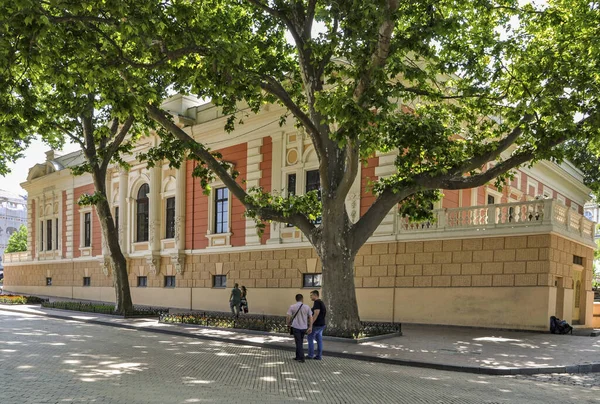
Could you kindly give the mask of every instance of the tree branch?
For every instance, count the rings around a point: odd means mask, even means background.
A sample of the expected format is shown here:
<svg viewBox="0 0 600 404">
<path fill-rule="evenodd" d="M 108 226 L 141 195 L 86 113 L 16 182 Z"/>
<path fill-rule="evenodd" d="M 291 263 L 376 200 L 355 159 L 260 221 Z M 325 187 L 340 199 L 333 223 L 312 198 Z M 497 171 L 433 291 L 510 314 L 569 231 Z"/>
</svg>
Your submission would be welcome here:
<svg viewBox="0 0 600 404">
<path fill-rule="evenodd" d="M 479 168 L 488 162 L 496 159 L 516 141 L 523 132 L 523 126 L 531 122 L 535 117 L 531 114 L 526 114 L 521 120 L 518 126 L 513 129 L 506 137 L 501 140 L 496 142 L 496 147 L 486 153 L 481 154 L 466 161 L 457 168 L 452 174 L 459 175 L 466 173 Z"/>
<path fill-rule="evenodd" d="M 124 122 L 119 131 L 115 136 L 113 141 L 109 144 L 104 155 L 101 168 L 105 170 L 108 166 L 114 155 L 124 140 L 132 125 L 134 121 L 134 116 L 129 116 Z M 116 118 L 113 121 L 114 124 L 115 120 L 118 124 L 118 120 Z M 111 126 L 111 134 L 113 132 Z"/>
<path fill-rule="evenodd" d="M 198 155 L 226 186 L 248 210 L 255 211 L 261 219 L 275 221 L 283 223 L 290 223 L 297 227 L 313 242 L 316 237 L 314 233 L 315 227 L 304 215 L 297 214 L 287 217 L 267 207 L 263 207 L 255 206 L 247 201 L 248 194 L 232 177 L 227 171 L 204 146 L 195 141 L 193 138 L 180 128 L 171 120 L 166 112 L 155 106 L 151 105 L 147 105 L 147 109 L 150 117 L 158 123 L 165 129 L 178 138 L 182 142 L 191 145 L 196 144 L 201 146 L 193 150 Z"/>
<path fill-rule="evenodd" d="M 392 208 L 419 189 L 415 186 L 408 186 L 397 192 L 391 189 L 387 189 L 382 192 L 364 215 L 351 228 L 353 244 L 353 251 L 357 251 L 371 236 Z"/>
<path fill-rule="evenodd" d="M 392 15 L 396 12 L 399 6 L 399 0 L 388 0 L 388 8 L 385 19 L 379 28 L 379 36 L 375 50 L 371 57 L 371 61 L 368 68 L 362 73 L 353 94 L 354 101 L 358 101 L 367 90 L 371 83 L 372 76 L 375 70 L 384 66 L 386 63 L 389 56 L 391 40 L 395 23 L 392 19 Z"/>
<path fill-rule="evenodd" d="M 308 133 L 312 140 L 320 160 L 323 159 L 324 149 L 319 129 L 315 125 L 308 115 L 295 103 L 282 85 L 274 78 L 270 76 L 262 76 L 263 80 L 260 84 L 261 88 L 275 96 L 288 108 L 307 130 Z"/>
</svg>

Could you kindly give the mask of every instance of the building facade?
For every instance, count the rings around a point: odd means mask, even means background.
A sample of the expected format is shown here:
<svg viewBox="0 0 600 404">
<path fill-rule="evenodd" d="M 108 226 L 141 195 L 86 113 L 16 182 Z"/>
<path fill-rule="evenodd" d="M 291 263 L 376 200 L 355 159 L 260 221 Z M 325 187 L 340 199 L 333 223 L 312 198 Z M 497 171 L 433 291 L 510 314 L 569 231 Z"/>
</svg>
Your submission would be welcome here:
<svg viewBox="0 0 600 404">
<path fill-rule="evenodd" d="M 3 268 L 2 256 L 8 244 L 8 241 L 11 235 L 17 231 L 21 225 L 27 225 L 27 203 L 25 198 L 11 192 L 0 190 L 0 270 L 4 269 Z"/>
<path fill-rule="evenodd" d="M 581 325 L 592 324 L 592 272 L 594 223 L 582 215 L 590 191 L 582 183 L 582 174 L 569 164 L 542 162 L 533 167 L 519 169 L 511 183 L 500 191 L 491 186 L 459 191 L 444 191 L 444 198 L 434 206 L 435 221 L 415 223 L 403 218 L 393 208 L 356 259 L 355 278 L 361 318 L 370 320 L 547 330 L 549 316 L 555 315 Z M 166 162 L 149 169 L 134 157 L 158 143 L 157 137 L 143 138 L 128 160 L 132 167 L 127 171 L 115 167 L 108 173 L 109 194 L 121 246 L 128 259 L 129 278 L 134 303 L 194 310 L 228 310 L 229 289 L 234 282 L 247 286 L 251 313 L 283 314 L 294 295 L 319 287 L 321 268 L 317 255 L 298 229 L 274 222 L 259 236 L 253 221 L 244 217 L 244 207 L 218 180 L 211 184 L 210 195 L 203 194 L 199 181 L 191 176 L 196 163 L 188 161 L 176 170 Z M 6 255 L 6 291 L 114 302 L 113 281 L 96 214 L 92 208 L 77 205 L 79 196 L 94 192 L 90 176 L 73 177 L 68 168 L 82 161 L 79 153 L 61 156 L 49 151 L 46 161 L 33 167 L 24 186 L 28 192 L 29 252 Z M 189 134 L 220 154 L 240 172 L 239 182 L 246 189 L 258 185 L 267 191 L 297 194 L 319 188 L 318 161 L 308 137 L 292 125 L 278 126 L 283 109 L 267 105 L 258 115 L 249 114 L 244 124 L 228 135 L 223 130 L 225 119 L 218 108 L 208 104 L 198 106 L 195 99 L 177 96 L 163 105 Z M 394 173 L 394 152 L 375 155 L 361 169 L 346 202 L 351 220 L 356 221 L 375 199 L 368 191 L 368 182 Z"/>
</svg>

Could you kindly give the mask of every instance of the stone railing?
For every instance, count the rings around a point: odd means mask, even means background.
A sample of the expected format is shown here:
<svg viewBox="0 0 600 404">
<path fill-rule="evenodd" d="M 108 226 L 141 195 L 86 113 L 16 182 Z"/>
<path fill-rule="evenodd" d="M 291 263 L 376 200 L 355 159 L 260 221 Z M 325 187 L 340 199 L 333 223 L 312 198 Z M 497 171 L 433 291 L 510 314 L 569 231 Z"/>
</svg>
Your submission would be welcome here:
<svg viewBox="0 0 600 404">
<path fill-rule="evenodd" d="M 28 252 L 26 251 L 24 252 L 5 253 L 3 257 L 3 262 L 5 263 L 20 262 L 27 261 L 28 259 Z"/>
<path fill-rule="evenodd" d="M 433 221 L 425 221 L 415 222 L 406 217 L 397 217 L 398 238 L 409 237 L 418 233 L 467 231 L 465 232 L 482 231 L 488 231 L 494 229 L 502 229 L 508 231 L 512 229 L 523 229 L 544 226 L 563 233 L 567 233 L 572 236 L 583 239 L 587 242 L 593 242 L 596 224 L 577 212 L 554 200 L 535 200 L 533 201 L 479 206 L 436 210 Z"/>
</svg>

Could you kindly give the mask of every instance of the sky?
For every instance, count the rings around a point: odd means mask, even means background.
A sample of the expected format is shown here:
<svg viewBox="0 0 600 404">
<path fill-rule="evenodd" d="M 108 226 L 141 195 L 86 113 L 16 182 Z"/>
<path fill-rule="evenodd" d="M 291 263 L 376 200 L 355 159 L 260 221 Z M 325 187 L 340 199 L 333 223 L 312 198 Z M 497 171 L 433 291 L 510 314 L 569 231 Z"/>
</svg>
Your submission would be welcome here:
<svg viewBox="0 0 600 404">
<path fill-rule="evenodd" d="M 20 186 L 21 183 L 26 181 L 30 168 L 36 164 L 45 162 L 46 158 L 45 152 L 51 149 L 50 147 L 41 141 L 37 139 L 32 142 L 25 152 L 25 156 L 17 161 L 18 162 L 9 165 L 11 173 L 6 176 L 0 176 L 0 189 L 20 195 L 26 195 L 26 191 Z M 78 146 L 70 143 L 65 145 L 62 153 L 65 154 L 78 150 Z"/>
</svg>

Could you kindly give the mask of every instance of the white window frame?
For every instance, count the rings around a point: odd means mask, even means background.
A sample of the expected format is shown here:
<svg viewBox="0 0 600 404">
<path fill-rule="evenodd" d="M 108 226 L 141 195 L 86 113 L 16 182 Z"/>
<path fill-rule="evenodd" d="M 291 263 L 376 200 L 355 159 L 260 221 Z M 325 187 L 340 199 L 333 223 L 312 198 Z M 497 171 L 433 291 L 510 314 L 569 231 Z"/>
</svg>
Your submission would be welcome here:
<svg viewBox="0 0 600 404">
<path fill-rule="evenodd" d="M 534 198 L 539 195 L 539 182 L 528 176 L 527 181 L 527 187 L 526 194 L 530 197 Z M 530 188 L 533 188 L 531 187 L 535 188 L 533 194 L 530 194 Z"/>
<path fill-rule="evenodd" d="M 502 193 L 496 190 L 487 187 L 486 190 L 484 203 L 486 204 L 484 205 L 488 205 L 488 196 L 492 195 L 495 199 L 494 205 L 497 205 L 502 203 L 502 199 L 503 195 Z"/>
<path fill-rule="evenodd" d="M 84 207 L 80 207 L 79 211 L 80 219 L 80 231 L 79 250 L 82 256 L 84 255 L 88 256 L 92 256 L 93 238 L 93 219 L 92 206 L 86 206 Z M 90 246 L 86 247 L 85 244 L 85 214 L 90 212 Z"/>
<path fill-rule="evenodd" d="M 147 175 L 143 174 L 139 176 L 130 189 L 131 200 L 129 217 L 131 225 L 129 229 L 130 238 L 134 253 L 137 252 L 143 253 L 143 251 L 137 251 L 135 246 L 150 246 L 150 222 L 149 225 L 149 237 L 148 241 L 137 241 L 137 219 L 138 215 L 137 208 L 137 196 L 140 189 L 144 184 L 151 186 L 150 180 Z M 148 213 L 149 217 L 153 202 L 151 196 L 152 189 L 151 187 L 148 196 Z M 122 212 L 120 212 L 120 216 L 122 216 Z"/>
<path fill-rule="evenodd" d="M 557 201 L 561 203 L 562 205 L 566 206 L 566 197 L 559 193 L 557 193 Z"/>
<path fill-rule="evenodd" d="M 574 211 L 578 213 L 579 213 L 579 209 L 580 205 L 573 201 L 571 201 L 571 205 L 570 208 Z"/>
<path fill-rule="evenodd" d="M 553 199 L 553 194 L 554 194 L 553 190 L 548 187 L 549 186 L 544 185 L 543 188 L 543 198 L 546 199 Z"/>
<path fill-rule="evenodd" d="M 166 220 L 167 216 L 166 213 L 167 203 L 167 199 L 172 197 L 175 198 L 175 220 L 180 212 L 177 211 L 176 179 L 172 176 L 169 176 L 164 187 L 163 188 L 163 192 L 161 192 L 161 232 L 160 236 L 161 241 L 171 241 L 175 240 L 175 236 L 171 238 L 166 238 L 166 227 L 167 225 Z M 176 228 L 175 233 L 178 232 Z M 169 185 L 174 185 L 172 187 Z M 177 226 L 177 223 L 174 224 Z"/>
<path fill-rule="evenodd" d="M 208 248 L 225 247 L 231 247 L 231 238 L 232 234 L 231 229 L 232 224 L 231 219 L 232 198 L 232 194 L 230 190 L 228 190 L 228 231 L 224 233 L 214 233 L 215 221 L 215 205 L 216 189 L 226 188 L 225 184 L 220 179 L 216 178 L 213 182 L 210 183 L 210 189 L 208 205 L 208 225 L 206 237 L 209 241 Z M 230 171 L 234 170 L 233 164 Z"/>
<path fill-rule="evenodd" d="M 61 257 L 62 245 L 62 241 L 59 237 L 61 236 L 59 229 L 62 225 L 62 220 L 61 216 L 62 208 L 62 199 L 56 195 L 46 198 L 38 198 L 37 202 L 40 207 L 35 225 L 39 232 L 40 237 L 37 241 L 38 247 L 38 258 L 44 259 L 58 259 Z M 47 226 L 47 220 L 51 220 L 52 244 L 52 248 L 47 250 L 48 235 Z M 55 210 L 55 203 L 57 207 Z"/>
</svg>

